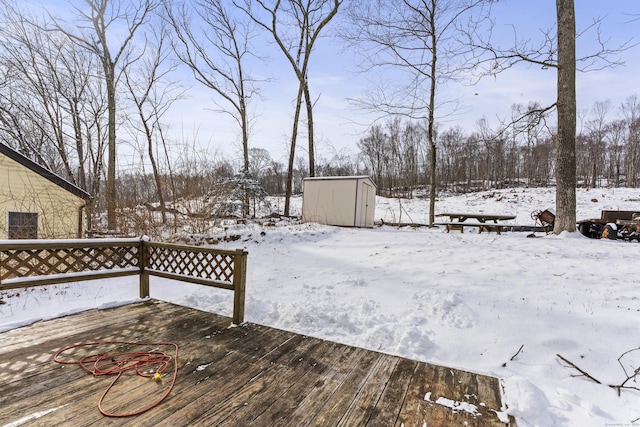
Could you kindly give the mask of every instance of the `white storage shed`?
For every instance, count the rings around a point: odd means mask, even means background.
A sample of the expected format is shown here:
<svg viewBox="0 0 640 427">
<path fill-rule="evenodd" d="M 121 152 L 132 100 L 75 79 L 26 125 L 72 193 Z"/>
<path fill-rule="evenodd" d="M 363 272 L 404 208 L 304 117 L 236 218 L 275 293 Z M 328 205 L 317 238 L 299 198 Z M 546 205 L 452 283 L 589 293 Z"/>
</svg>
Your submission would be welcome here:
<svg viewBox="0 0 640 427">
<path fill-rule="evenodd" d="M 369 176 L 337 176 L 335 177 L 317 177 L 304 179 L 303 188 L 302 222 L 315 222 L 329 225 L 359 227 L 374 227 L 376 186 Z"/>
</svg>

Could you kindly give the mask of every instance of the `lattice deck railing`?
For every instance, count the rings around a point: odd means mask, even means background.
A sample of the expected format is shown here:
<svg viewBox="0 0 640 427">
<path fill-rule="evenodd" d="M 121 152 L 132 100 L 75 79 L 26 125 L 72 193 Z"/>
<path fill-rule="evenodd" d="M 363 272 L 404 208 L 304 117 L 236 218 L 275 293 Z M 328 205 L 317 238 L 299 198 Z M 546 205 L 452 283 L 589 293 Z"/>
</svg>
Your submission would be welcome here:
<svg viewBox="0 0 640 427">
<path fill-rule="evenodd" d="M 150 296 L 149 287 L 149 276 L 156 276 L 226 289 L 234 290 L 233 322 L 237 324 L 244 321 L 244 308 L 247 252 L 243 250 L 225 250 L 193 246 L 168 244 L 135 239 L 89 239 L 85 240 L 66 240 L 42 242 L 14 240 L 0 242 L 0 290 L 12 289 L 32 286 L 133 275 L 140 275 L 140 297 Z"/>
</svg>

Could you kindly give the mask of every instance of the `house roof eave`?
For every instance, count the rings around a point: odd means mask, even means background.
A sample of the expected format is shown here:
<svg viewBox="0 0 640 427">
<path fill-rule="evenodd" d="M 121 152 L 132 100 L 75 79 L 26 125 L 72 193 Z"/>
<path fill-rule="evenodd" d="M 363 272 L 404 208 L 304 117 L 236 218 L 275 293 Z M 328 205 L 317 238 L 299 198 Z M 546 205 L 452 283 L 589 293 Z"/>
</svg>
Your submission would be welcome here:
<svg viewBox="0 0 640 427">
<path fill-rule="evenodd" d="M 94 198 L 84 190 L 61 177 L 53 172 L 49 170 L 4 144 L 0 142 L 0 153 L 13 160 L 36 173 L 44 178 L 68 191 L 73 194 L 87 201 L 88 202 Z"/>
</svg>

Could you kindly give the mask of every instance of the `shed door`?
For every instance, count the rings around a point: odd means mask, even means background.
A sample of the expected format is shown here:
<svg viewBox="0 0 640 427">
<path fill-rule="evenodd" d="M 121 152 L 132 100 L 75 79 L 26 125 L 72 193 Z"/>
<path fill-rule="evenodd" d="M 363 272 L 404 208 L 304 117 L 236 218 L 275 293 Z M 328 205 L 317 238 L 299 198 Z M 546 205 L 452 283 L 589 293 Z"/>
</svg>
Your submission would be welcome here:
<svg viewBox="0 0 640 427">
<path fill-rule="evenodd" d="M 371 192 L 374 191 L 373 187 L 367 183 L 363 182 L 362 189 L 362 194 L 360 200 L 360 217 L 357 226 L 372 227 L 373 223 L 369 219 L 372 213 L 371 211 L 374 207 L 369 205 L 369 201 L 371 196 Z"/>
</svg>

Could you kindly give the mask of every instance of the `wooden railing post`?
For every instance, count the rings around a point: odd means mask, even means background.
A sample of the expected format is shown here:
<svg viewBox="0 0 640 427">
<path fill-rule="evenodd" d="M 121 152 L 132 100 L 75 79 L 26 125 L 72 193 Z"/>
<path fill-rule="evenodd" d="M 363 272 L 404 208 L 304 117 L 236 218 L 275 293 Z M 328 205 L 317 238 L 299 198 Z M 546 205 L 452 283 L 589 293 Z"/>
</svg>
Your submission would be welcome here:
<svg viewBox="0 0 640 427">
<path fill-rule="evenodd" d="M 233 323 L 237 325 L 244 322 L 244 310 L 245 302 L 246 280 L 247 254 L 248 253 L 241 249 L 237 249 L 234 258 L 233 286 L 234 292 Z"/>
<path fill-rule="evenodd" d="M 139 281 L 140 298 L 145 298 L 150 296 L 149 281 L 149 274 L 146 269 L 148 261 L 149 253 L 149 243 L 142 239 L 139 246 L 139 264 L 140 268 Z"/>
</svg>

